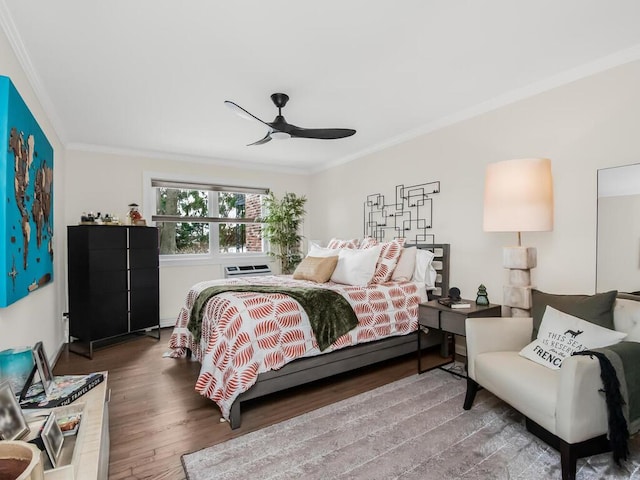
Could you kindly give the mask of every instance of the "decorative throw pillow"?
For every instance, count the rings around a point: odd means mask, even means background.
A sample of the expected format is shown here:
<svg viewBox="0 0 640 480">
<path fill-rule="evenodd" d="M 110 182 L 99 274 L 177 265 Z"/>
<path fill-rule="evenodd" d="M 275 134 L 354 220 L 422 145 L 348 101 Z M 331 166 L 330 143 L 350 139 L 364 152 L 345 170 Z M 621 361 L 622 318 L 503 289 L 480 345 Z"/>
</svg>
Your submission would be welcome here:
<svg viewBox="0 0 640 480">
<path fill-rule="evenodd" d="M 334 249 L 346 248 L 357 249 L 359 246 L 359 239 L 356 238 L 348 240 L 344 240 L 336 238 L 332 238 L 328 243 L 327 248 Z"/>
<path fill-rule="evenodd" d="M 395 268 L 392 274 L 391 280 L 396 281 L 408 281 L 412 279 L 415 268 L 417 249 L 416 247 L 409 247 L 407 248 L 403 248 Z"/>
<path fill-rule="evenodd" d="M 413 281 L 425 283 L 429 287 L 433 287 L 435 284 L 435 279 L 436 273 L 431 264 L 434 257 L 434 253 L 425 249 L 418 249 L 416 256 L 415 268 L 413 276 Z"/>
<path fill-rule="evenodd" d="M 405 242 L 405 238 L 399 238 L 392 241 L 379 244 L 381 248 L 374 275 L 372 279 L 372 283 L 384 283 L 390 280 L 395 267 L 401 254 L 403 246 Z"/>
<path fill-rule="evenodd" d="M 377 246 L 379 244 L 378 240 L 372 237 L 365 237 L 360 243 L 359 248 L 362 249 L 366 249 Z"/>
<path fill-rule="evenodd" d="M 535 340 L 520 351 L 520 355 L 542 365 L 552 369 L 559 369 L 564 359 L 579 351 L 603 347 L 617 343 L 626 337 L 626 333 L 610 330 L 562 312 L 548 305 L 539 328 L 538 336 Z"/>
<path fill-rule="evenodd" d="M 323 257 L 338 256 L 341 249 L 333 249 L 321 247 L 315 244 L 311 244 L 311 247 L 309 251 L 307 256 L 316 257 Z"/>
<path fill-rule="evenodd" d="M 323 257 L 318 257 L 306 256 L 296 268 L 293 274 L 294 279 L 308 280 L 319 283 L 326 283 L 330 278 L 334 271 L 338 261 L 338 255 L 333 256 Z"/>
<path fill-rule="evenodd" d="M 359 286 L 367 286 L 372 280 L 381 248 L 379 245 L 365 250 L 344 249 L 340 250 L 337 265 L 331 277 L 331 281 L 344 284 Z"/>
<path fill-rule="evenodd" d="M 613 316 L 613 305 L 616 297 L 617 291 L 613 291 L 592 295 L 557 295 L 545 293 L 534 289 L 532 292 L 532 309 L 533 325 L 532 340 L 535 339 L 547 305 L 551 306 L 561 311 L 605 328 L 610 329 L 614 329 Z"/>
</svg>

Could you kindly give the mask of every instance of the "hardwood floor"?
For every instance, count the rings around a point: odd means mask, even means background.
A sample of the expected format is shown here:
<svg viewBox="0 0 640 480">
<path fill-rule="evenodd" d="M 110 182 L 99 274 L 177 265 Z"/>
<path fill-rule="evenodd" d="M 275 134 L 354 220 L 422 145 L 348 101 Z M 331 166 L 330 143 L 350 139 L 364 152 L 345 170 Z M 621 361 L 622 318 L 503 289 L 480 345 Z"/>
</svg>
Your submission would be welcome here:
<svg viewBox="0 0 640 480">
<path fill-rule="evenodd" d="M 108 370 L 108 385 L 111 392 L 110 409 L 110 427 L 111 447 L 109 467 L 109 480 L 138 479 L 185 479 L 181 461 L 181 455 L 207 447 L 301 414 L 416 373 L 416 359 L 413 355 L 272 395 L 243 404 L 242 427 L 233 431 L 227 422 L 221 423 L 218 407 L 210 400 L 195 392 L 194 386 L 200 367 L 200 363 L 183 359 L 162 358 L 163 353 L 167 351 L 171 329 L 162 329 L 160 340 L 144 336 L 95 351 L 93 360 L 65 351 L 59 357 L 54 368 L 54 374 L 79 374 Z M 423 356 L 423 368 L 444 362 L 435 349 Z"/>
</svg>

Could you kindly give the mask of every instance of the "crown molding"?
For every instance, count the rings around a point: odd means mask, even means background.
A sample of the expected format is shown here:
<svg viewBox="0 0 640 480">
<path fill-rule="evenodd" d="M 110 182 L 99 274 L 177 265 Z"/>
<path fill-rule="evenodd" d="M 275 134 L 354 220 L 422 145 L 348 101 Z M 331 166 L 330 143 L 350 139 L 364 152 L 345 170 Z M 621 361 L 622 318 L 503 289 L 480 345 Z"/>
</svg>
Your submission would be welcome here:
<svg viewBox="0 0 640 480">
<path fill-rule="evenodd" d="M 325 164 L 318 168 L 312 169 L 310 173 L 317 173 L 352 161 L 375 153 L 466 120 L 551 90 L 640 59 L 640 44 L 599 59 L 526 86 L 522 88 L 513 90 L 471 107 L 447 116 L 353 154 Z"/>
<path fill-rule="evenodd" d="M 281 173 L 299 175 L 310 175 L 309 169 L 266 165 L 253 162 L 249 162 L 186 154 L 136 149 L 119 148 L 88 144 L 78 143 L 69 143 L 66 147 L 67 151 L 81 151 L 113 155 L 127 157 L 137 157 L 196 163 L 254 171 L 260 171 L 272 173 Z"/>
<path fill-rule="evenodd" d="M 0 24 L 26 76 L 29 83 L 35 94 L 37 100 L 40 104 L 53 128 L 60 142 L 64 145 L 67 138 L 61 121 L 36 71 L 19 34 L 12 16 L 4 0 L 0 0 Z"/>
</svg>

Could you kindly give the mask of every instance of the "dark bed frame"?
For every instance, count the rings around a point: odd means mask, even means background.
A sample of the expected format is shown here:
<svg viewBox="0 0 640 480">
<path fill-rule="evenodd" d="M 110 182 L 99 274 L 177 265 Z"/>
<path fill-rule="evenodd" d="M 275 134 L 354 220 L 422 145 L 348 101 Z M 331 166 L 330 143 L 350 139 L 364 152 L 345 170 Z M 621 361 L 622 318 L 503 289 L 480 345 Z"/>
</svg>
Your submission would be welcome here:
<svg viewBox="0 0 640 480">
<path fill-rule="evenodd" d="M 241 423 L 241 404 L 247 401 L 304 384 L 412 353 L 417 354 L 417 335 L 422 334 L 421 347 L 425 349 L 442 344 L 442 332 L 438 330 L 431 330 L 426 333 L 417 331 L 407 335 L 391 337 L 342 349 L 326 354 L 295 360 L 276 370 L 263 373 L 259 375 L 256 383 L 248 390 L 240 395 L 233 403 L 230 414 L 230 425 L 233 430 L 239 428 Z M 449 289 L 449 262 L 450 244 L 417 244 L 418 248 L 431 250 L 436 254 L 432 263 L 438 274 L 436 281 L 436 289 L 430 297 L 435 298 L 446 295 Z"/>
</svg>

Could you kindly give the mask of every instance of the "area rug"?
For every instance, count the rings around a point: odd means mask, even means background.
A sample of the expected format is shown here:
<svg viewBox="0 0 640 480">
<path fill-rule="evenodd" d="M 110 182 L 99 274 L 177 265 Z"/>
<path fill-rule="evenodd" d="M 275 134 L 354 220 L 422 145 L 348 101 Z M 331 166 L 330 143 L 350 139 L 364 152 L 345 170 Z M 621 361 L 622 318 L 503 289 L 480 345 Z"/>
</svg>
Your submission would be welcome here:
<svg viewBox="0 0 640 480">
<path fill-rule="evenodd" d="M 415 375 L 277 424 L 184 456 L 182 460 L 188 480 L 263 479 L 368 479 L 436 480 L 461 479 L 561 479 L 559 453 L 527 432 L 520 414 L 485 390 L 480 390 L 470 412 L 462 409 L 466 384 L 463 380 L 439 369 L 420 375 Z M 614 466 L 611 454 L 603 454 L 579 460 L 577 480 L 623 479 L 640 478 L 640 442 L 636 436 L 630 441 L 631 458 L 620 468 Z"/>
</svg>

